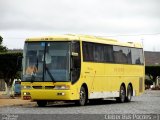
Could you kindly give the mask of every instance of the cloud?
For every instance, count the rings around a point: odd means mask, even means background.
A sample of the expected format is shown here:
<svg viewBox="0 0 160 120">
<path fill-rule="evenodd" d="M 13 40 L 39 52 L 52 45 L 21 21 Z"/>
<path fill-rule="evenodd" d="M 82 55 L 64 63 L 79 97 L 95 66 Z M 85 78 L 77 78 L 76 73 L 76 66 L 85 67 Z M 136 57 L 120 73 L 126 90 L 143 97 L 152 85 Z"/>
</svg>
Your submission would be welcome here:
<svg viewBox="0 0 160 120">
<path fill-rule="evenodd" d="M 11 0 L 0 0 L 0 35 L 2 32 L 4 36 L 9 36 L 11 32 L 14 39 L 14 32 L 16 36 L 20 36 L 39 35 L 43 35 L 38 33 L 71 33 L 92 34 L 98 35 L 119 34 L 132 34 L 151 33 L 155 33 L 160 32 L 160 11 L 159 7 L 160 1 L 158 0 L 14 0 L 14 2 Z"/>
<path fill-rule="evenodd" d="M 2 17 L 0 21 L 0 25 L 1 25 L 0 29 L 17 29 L 40 30 L 55 30 L 62 31 L 60 30 L 73 31 L 101 31 L 114 32 L 123 31 L 125 32 L 130 31 L 134 32 L 138 30 L 141 31 L 143 30 L 149 32 L 146 28 L 155 29 L 157 30 L 160 26 L 159 19 L 160 21 L 160 15 L 157 6 L 158 0 L 153 0 L 152 2 L 147 0 L 135 0 L 134 2 L 130 0 L 123 0 L 119 1 L 115 0 L 100 0 L 102 1 L 96 0 L 80 0 L 82 1 L 74 0 L 33 0 L 16 0 L 12 3 L 11 0 L 5 0 L 5 2 L 3 1 L 0 6 L 1 6 L 0 13 Z"/>
</svg>

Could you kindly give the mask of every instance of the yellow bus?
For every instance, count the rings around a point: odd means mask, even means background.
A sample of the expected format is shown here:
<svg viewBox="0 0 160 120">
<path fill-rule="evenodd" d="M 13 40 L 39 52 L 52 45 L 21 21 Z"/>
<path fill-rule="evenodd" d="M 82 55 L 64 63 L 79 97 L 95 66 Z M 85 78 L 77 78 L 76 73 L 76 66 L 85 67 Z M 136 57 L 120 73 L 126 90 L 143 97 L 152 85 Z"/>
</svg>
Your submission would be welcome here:
<svg viewBox="0 0 160 120">
<path fill-rule="evenodd" d="M 101 37 L 82 35 L 75 35 L 67 34 L 69 35 L 64 35 L 45 37 L 34 38 L 30 38 L 26 39 L 24 46 L 23 61 L 23 76 L 21 84 L 22 86 L 21 95 L 22 93 L 22 99 L 27 100 L 36 101 L 39 106 L 46 106 L 49 101 L 73 101 L 77 104 L 81 106 L 87 104 L 88 101 L 100 100 L 102 99 L 113 98 L 120 102 L 127 102 L 131 101 L 132 96 L 138 96 L 144 92 L 144 75 L 145 73 L 143 49 L 141 44 L 137 43 L 127 42 L 121 42 L 114 40 Z"/>
</svg>

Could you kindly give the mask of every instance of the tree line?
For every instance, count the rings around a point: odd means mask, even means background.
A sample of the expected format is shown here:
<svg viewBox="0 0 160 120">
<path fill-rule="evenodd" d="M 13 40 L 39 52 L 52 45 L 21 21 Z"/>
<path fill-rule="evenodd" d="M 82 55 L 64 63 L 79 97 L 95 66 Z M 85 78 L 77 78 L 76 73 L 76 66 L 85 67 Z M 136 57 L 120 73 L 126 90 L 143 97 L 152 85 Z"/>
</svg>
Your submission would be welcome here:
<svg viewBox="0 0 160 120">
<path fill-rule="evenodd" d="M 21 59 L 23 55 L 22 54 L 21 52 L 11 53 L 13 52 L 8 52 L 8 51 L 7 47 L 2 45 L 3 39 L 0 35 L 0 79 L 4 80 L 6 84 L 9 91 L 10 91 L 10 89 L 15 78 L 22 78 L 20 77 L 21 75 L 21 69 L 22 63 Z"/>
</svg>

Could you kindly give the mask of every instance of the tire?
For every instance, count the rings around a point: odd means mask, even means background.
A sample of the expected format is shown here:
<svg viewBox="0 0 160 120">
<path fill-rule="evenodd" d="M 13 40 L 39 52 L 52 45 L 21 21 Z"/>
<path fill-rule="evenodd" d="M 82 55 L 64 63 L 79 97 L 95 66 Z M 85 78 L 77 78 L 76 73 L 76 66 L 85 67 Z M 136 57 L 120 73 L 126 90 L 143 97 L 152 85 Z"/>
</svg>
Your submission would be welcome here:
<svg viewBox="0 0 160 120">
<path fill-rule="evenodd" d="M 132 91 L 133 93 L 131 85 L 128 85 L 127 91 L 126 102 L 130 102 L 132 98 Z"/>
<path fill-rule="evenodd" d="M 120 94 L 118 98 L 116 98 L 116 101 L 120 103 L 124 103 L 126 98 L 126 91 L 124 86 L 122 85 L 121 84 L 120 90 Z"/>
<path fill-rule="evenodd" d="M 80 90 L 80 99 L 75 102 L 76 104 L 77 105 L 82 106 L 86 105 L 87 101 L 87 96 L 86 89 L 82 86 Z"/>
<path fill-rule="evenodd" d="M 37 101 L 37 105 L 40 107 L 45 107 L 47 105 L 47 101 L 43 101 L 41 100 L 42 101 Z"/>
</svg>

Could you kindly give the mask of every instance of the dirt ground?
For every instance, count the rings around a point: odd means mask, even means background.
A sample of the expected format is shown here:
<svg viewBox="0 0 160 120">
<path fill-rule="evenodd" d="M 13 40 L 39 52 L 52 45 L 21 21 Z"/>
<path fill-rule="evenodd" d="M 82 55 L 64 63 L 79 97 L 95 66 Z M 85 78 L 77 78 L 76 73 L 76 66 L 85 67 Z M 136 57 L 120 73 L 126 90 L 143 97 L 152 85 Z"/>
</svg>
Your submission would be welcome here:
<svg viewBox="0 0 160 120">
<path fill-rule="evenodd" d="M 19 97 L 10 97 L 6 95 L 4 91 L 0 91 L 0 107 L 9 106 L 21 106 L 31 104 L 35 104 L 35 102 L 31 102 L 30 100 L 23 100 Z"/>
</svg>

